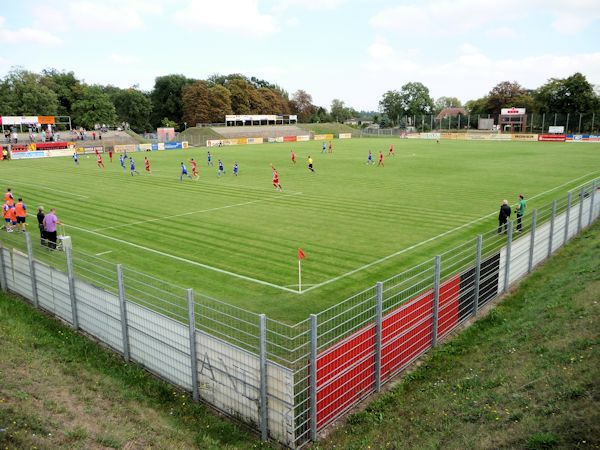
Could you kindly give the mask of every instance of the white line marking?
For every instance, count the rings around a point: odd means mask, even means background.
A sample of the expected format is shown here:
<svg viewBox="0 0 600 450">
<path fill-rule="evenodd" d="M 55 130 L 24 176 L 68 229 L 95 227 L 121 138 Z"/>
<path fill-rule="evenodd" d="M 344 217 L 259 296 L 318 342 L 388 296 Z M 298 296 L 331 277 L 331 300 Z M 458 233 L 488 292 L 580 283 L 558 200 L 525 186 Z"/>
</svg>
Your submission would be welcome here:
<svg viewBox="0 0 600 450">
<path fill-rule="evenodd" d="M 183 262 L 210 270 L 228 275 L 248 281 L 282 290 L 293 293 L 298 293 L 297 290 L 293 290 L 285 287 L 236 273 L 184 258 L 144 246 L 133 243 L 128 241 L 105 235 L 96 232 L 72 225 L 65 224 L 65 226 L 69 227 L 88 233 L 121 243 L 127 245 L 144 250 Z"/>
<path fill-rule="evenodd" d="M 314 285 L 304 290 L 300 295 L 336 281 L 373 266 L 406 252 L 438 239 L 463 228 L 481 221 L 498 213 L 496 211 L 489 214 L 462 225 L 421 242 L 401 250 L 355 269 L 333 278 Z M 531 197 L 528 200 L 534 199 L 561 188 L 583 178 L 599 172 L 600 171 L 596 171 L 574 179 L 561 185 Z"/>
<path fill-rule="evenodd" d="M 89 197 L 74 193 L 51 188 L 41 185 L 32 184 L 30 183 L 26 183 L 19 181 L 15 182 L 4 179 L 0 179 L 0 181 L 4 181 L 7 182 L 12 183 L 18 186 L 20 184 L 27 186 L 31 186 L 41 188 L 41 189 L 51 191 L 58 192 L 82 198 L 89 198 Z"/>
<path fill-rule="evenodd" d="M 207 209 L 183 213 L 181 214 L 158 218 L 151 219 L 123 224 L 110 227 L 106 227 L 102 228 L 94 229 L 95 232 L 100 231 L 119 228 L 134 225 L 151 222 L 161 221 L 168 220 L 173 218 L 196 214 L 210 212 L 220 210 L 252 204 L 267 201 L 276 200 L 283 197 L 288 197 L 302 194 L 302 192 L 298 192 L 290 194 L 286 194 L 276 197 L 265 199 L 261 199 L 240 203 Z"/>
<path fill-rule="evenodd" d="M 113 252 L 109 250 L 110 251 L 107 251 L 95 254 L 95 256 L 100 256 L 105 255 Z"/>
</svg>

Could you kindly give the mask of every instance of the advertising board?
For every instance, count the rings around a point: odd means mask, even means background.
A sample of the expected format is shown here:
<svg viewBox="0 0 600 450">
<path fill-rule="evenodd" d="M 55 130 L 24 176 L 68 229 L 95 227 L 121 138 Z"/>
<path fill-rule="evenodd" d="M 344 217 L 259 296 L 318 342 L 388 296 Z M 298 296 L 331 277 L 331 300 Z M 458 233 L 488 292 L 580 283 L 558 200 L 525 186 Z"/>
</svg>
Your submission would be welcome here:
<svg viewBox="0 0 600 450">
<path fill-rule="evenodd" d="M 540 134 L 542 135 L 538 135 L 538 141 L 559 142 L 565 142 L 566 140 L 566 135 L 562 134 Z"/>
</svg>

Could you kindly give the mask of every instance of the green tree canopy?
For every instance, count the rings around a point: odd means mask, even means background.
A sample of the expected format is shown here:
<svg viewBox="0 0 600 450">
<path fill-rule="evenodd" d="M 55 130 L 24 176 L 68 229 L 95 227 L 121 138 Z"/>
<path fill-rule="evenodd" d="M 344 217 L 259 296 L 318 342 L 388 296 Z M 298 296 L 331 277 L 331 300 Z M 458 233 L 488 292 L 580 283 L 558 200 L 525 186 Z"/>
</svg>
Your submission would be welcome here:
<svg viewBox="0 0 600 450">
<path fill-rule="evenodd" d="M 182 96 L 184 87 L 194 83 L 197 80 L 189 79 L 183 75 L 173 74 L 155 78 L 155 84 L 150 97 L 153 105 L 152 124 L 156 126 L 160 125 L 161 120 L 166 117 L 176 122 L 179 127 L 183 122 L 183 103 Z"/>
<path fill-rule="evenodd" d="M 8 73 L 6 77 L 2 80 L 0 87 L 0 113 L 3 115 L 56 115 L 58 108 L 58 97 L 52 90 L 41 84 L 41 75 L 19 68 L 15 68 Z"/>
<path fill-rule="evenodd" d="M 580 73 L 576 73 L 571 76 L 563 79 L 553 78 L 549 79 L 547 83 L 540 87 L 535 94 L 535 98 L 540 108 L 540 112 L 554 112 L 575 113 L 591 111 L 597 111 L 600 106 L 600 100 L 594 89 L 593 85 L 587 81 L 586 77 Z"/>
<path fill-rule="evenodd" d="M 108 125 L 116 123 L 117 117 L 115 107 L 108 94 L 106 94 L 100 86 L 93 85 L 84 87 L 81 98 L 72 104 L 72 116 L 73 122 L 76 126 L 80 126 L 91 129 L 97 124 L 106 124 Z"/>
<path fill-rule="evenodd" d="M 119 89 L 110 96 L 115 108 L 118 122 L 128 122 L 131 129 L 137 132 L 143 132 L 152 130 L 151 122 L 152 104 L 149 94 L 140 91 L 140 90 L 133 88 L 127 89 Z"/>
</svg>

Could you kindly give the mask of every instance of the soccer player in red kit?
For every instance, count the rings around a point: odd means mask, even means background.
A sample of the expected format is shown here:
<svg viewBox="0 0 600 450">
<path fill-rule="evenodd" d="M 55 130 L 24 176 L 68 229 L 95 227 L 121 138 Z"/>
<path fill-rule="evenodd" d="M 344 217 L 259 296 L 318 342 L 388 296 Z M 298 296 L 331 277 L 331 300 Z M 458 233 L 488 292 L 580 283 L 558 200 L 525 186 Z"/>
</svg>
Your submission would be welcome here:
<svg viewBox="0 0 600 450">
<path fill-rule="evenodd" d="M 271 164 L 271 167 L 273 171 L 273 176 L 272 183 L 276 190 L 282 191 L 282 187 L 279 181 L 279 176 L 278 172 L 275 167 Z"/>
<path fill-rule="evenodd" d="M 104 169 L 104 165 L 103 163 L 102 156 L 96 150 L 97 158 L 97 163 L 100 168 Z"/>
<path fill-rule="evenodd" d="M 291 160 L 293 164 L 296 164 L 296 156 L 293 150 L 291 150 Z"/>
<path fill-rule="evenodd" d="M 388 156 L 395 156 L 394 151 L 394 146 L 395 145 L 391 144 L 389 150 Z"/>
<path fill-rule="evenodd" d="M 148 174 L 152 173 L 151 172 L 150 165 L 149 161 L 147 157 L 145 157 L 144 161 L 145 165 L 145 169 Z"/>
<path fill-rule="evenodd" d="M 197 163 L 193 158 L 188 161 L 191 163 L 192 172 L 192 176 L 194 179 L 198 179 L 199 177 L 197 170 Z"/>
<path fill-rule="evenodd" d="M 384 166 L 384 156 L 382 151 L 380 151 L 379 156 L 378 166 Z"/>
<path fill-rule="evenodd" d="M 111 150 L 108 151 L 110 161 L 112 164 L 113 151 Z"/>
</svg>

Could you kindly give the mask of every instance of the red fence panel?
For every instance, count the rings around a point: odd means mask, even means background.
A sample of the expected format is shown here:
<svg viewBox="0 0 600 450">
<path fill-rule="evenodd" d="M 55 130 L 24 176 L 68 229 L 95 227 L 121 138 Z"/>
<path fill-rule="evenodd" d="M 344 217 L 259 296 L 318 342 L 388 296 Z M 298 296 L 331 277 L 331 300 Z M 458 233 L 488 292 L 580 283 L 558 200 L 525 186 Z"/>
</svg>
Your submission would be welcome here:
<svg viewBox="0 0 600 450">
<path fill-rule="evenodd" d="M 317 427 L 320 428 L 335 418 L 343 411 L 354 403 L 367 393 L 372 391 L 374 386 L 374 356 L 375 340 L 374 325 L 369 325 L 328 349 L 317 357 Z"/>
<path fill-rule="evenodd" d="M 284 136 L 283 139 L 284 142 L 296 142 L 297 140 L 297 136 Z"/>
</svg>

